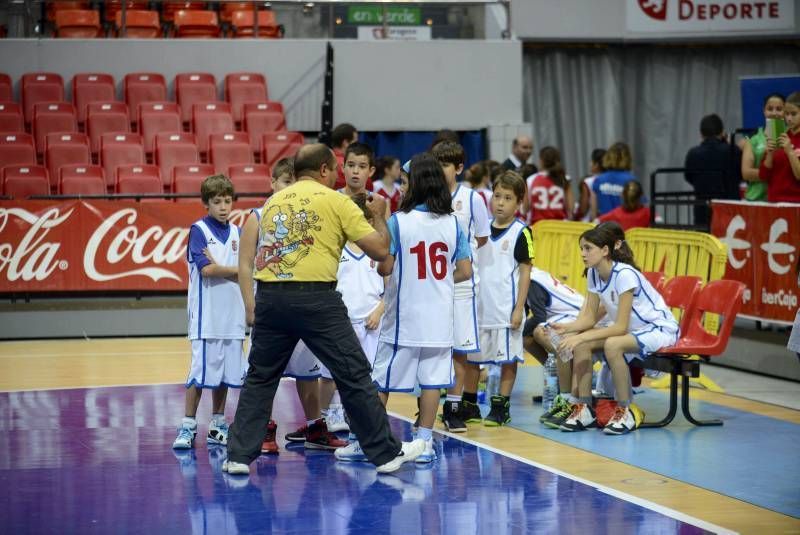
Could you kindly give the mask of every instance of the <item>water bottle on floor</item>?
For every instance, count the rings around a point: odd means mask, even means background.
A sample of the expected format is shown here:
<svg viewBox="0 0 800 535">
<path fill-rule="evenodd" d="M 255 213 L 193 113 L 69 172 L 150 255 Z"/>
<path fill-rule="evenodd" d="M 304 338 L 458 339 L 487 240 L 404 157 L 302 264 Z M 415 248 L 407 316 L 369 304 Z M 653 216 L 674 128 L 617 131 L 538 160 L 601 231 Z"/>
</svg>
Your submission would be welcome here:
<svg viewBox="0 0 800 535">
<path fill-rule="evenodd" d="M 553 402 L 558 393 L 558 378 L 556 361 L 556 357 L 551 352 L 548 356 L 544 366 L 544 374 L 543 405 L 544 412 L 551 410 Z"/>
<path fill-rule="evenodd" d="M 499 395 L 500 389 L 500 374 L 501 368 L 497 365 L 490 365 L 490 366 L 487 378 L 486 389 L 486 397 L 489 401 L 493 395 L 495 396 Z"/>
</svg>

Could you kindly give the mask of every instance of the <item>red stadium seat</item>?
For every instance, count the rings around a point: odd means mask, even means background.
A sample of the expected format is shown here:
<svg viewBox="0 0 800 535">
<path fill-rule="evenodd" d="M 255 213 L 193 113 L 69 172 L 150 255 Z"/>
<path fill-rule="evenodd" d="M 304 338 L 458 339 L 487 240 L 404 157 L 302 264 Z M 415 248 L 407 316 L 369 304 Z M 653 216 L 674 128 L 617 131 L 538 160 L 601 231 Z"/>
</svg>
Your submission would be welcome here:
<svg viewBox="0 0 800 535">
<path fill-rule="evenodd" d="M 689 314 L 702 287 L 702 281 L 699 276 L 674 276 L 667 282 L 663 286 L 660 291 L 665 302 L 672 309 L 674 314 L 676 309 L 680 312 L 677 318 L 679 320 L 682 332 L 686 327 L 686 323 L 689 318 Z"/>
<path fill-rule="evenodd" d="M 220 30 L 217 13 L 213 11 L 197 10 L 179 10 L 174 13 L 173 21 L 174 27 L 174 36 L 177 38 L 219 38 Z"/>
<path fill-rule="evenodd" d="M 110 133 L 129 133 L 130 129 L 127 106 L 121 102 L 93 102 L 88 105 L 87 126 L 86 130 L 89 138 L 92 155 L 99 154 L 101 136 Z"/>
<path fill-rule="evenodd" d="M 182 10 L 202 10 L 207 8 L 207 2 L 195 2 L 173 1 L 167 0 L 162 3 L 162 18 L 164 22 L 172 23 L 176 12 Z"/>
<path fill-rule="evenodd" d="M 230 165 L 243 164 L 253 164 L 253 154 L 251 150 L 247 134 L 243 132 L 233 132 L 229 133 L 216 133 L 210 135 L 209 162 L 213 164 L 217 174 L 226 174 Z"/>
<path fill-rule="evenodd" d="M 650 283 L 653 288 L 660 292 L 663 286 L 665 278 L 664 274 L 659 272 L 641 272 L 644 276 Z"/>
<path fill-rule="evenodd" d="M 17 133 L 0 135 L 0 168 L 9 165 L 13 165 L 17 164 L 29 166 L 37 164 L 36 150 L 33 136 L 21 132 Z"/>
<path fill-rule="evenodd" d="M 294 156 L 297 151 L 305 142 L 302 133 L 288 131 L 286 132 L 276 132 L 264 134 L 262 138 L 261 163 L 266 164 L 270 169 L 282 158 Z"/>
<path fill-rule="evenodd" d="M 155 147 L 155 161 L 159 168 L 163 179 L 168 182 L 164 185 L 170 186 L 173 175 L 172 171 L 175 166 L 182 165 L 196 165 L 200 163 L 200 157 L 199 152 L 195 143 L 195 138 L 193 134 L 183 133 L 161 133 L 156 136 Z"/>
<path fill-rule="evenodd" d="M 79 125 L 84 125 L 86 118 L 86 107 L 89 103 L 96 102 L 112 102 L 117 100 L 114 78 L 110 74 L 96 73 L 83 73 L 74 75 L 72 81 L 72 97 L 77 113 Z"/>
<path fill-rule="evenodd" d="M 104 12 L 104 21 L 108 23 L 113 23 L 117 20 L 117 16 L 121 13 L 123 1 L 118 0 L 106 0 L 103 2 Z M 148 2 L 139 0 L 127 0 L 125 1 L 126 14 L 129 18 L 131 11 L 148 10 Z"/>
<path fill-rule="evenodd" d="M 233 30 L 233 37 L 238 38 L 251 38 L 255 37 L 255 19 L 252 10 L 234 11 L 231 18 L 231 26 Z M 258 37 L 263 38 L 281 38 L 281 27 L 276 22 L 274 13 L 270 10 L 258 11 Z"/>
<path fill-rule="evenodd" d="M 134 124 L 137 120 L 137 113 L 139 104 L 152 101 L 159 102 L 167 101 L 167 88 L 164 76 L 157 73 L 131 73 L 125 76 L 123 88 L 125 102 L 128 106 L 130 122 Z"/>
<path fill-rule="evenodd" d="M 24 119 L 21 106 L 15 102 L 7 101 L 0 101 L 0 133 L 8 133 L 25 132 Z"/>
<path fill-rule="evenodd" d="M 90 3 L 87 1 L 54 0 L 53 0 L 46 0 L 46 18 L 48 22 L 54 22 L 56 13 L 57 11 L 68 10 L 84 10 L 90 8 Z"/>
<path fill-rule="evenodd" d="M 122 35 L 122 11 L 117 11 L 115 15 L 115 25 L 118 37 L 131 38 L 158 38 L 162 37 L 162 32 L 158 12 L 144 9 L 140 10 L 126 10 L 125 35 Z"/>
<path fill-rule="evenodd" d="M 138 116 L 138 133 L 143 137 L 145 152 L 149 155 L 153 153 L 155 146 L 155 140 L 157 134 L 164 133 L 178 133 L 182 132 L 182 125 L 180 115 L 180 109 L 177 104 L 170 102 L 147 102 L 139 105 Z"/>
<path fill-rule="evenodd" d="M 279 102 L 263 102 L 259 103 L 245 103 L 243 113 L 243 128 L 248 134 L 253 152 L 259 154 L 261 151 L 262 140 L 265 133 L 280 132 L 286 130 L 286 123 L 284 114 L 283 105 Z"/>
<path fill-rule="evenodd" d="M 60 168 L 60 175 L 58 185 L 58 193 L 61 195 L 103 195 L 107 193 L 107 188 L 103 170 L 101 167 L 92 165 L 65 165 Z"/>
<path fill-rule="evenodd" d="M 217 90 L 216 79 L 212 74 L 204 73 L 185 73 L 176 75 L 174 84 L 175 88 L 176 101 L 181 106 L 181 119 L 184 124 L 190 123 L 192 118 L 192 106 L 198 103 L 217 102 Z"/>
<path fill-rule="evenodd" d="M 158 168 L 153 165 L 122 165 L 117 167 L 116 172 L 116 193 L 123 194 L 163 194 L 163 183 Z"/>
<path fill-rule="evenodd" d="M 227 1 L 220 4 L 219 17 L 221 22 L 228 24 L 231 24 L 233 13 L 237 11 L 253 10 L 254 2 L 227 2 Z"/>
<path fill-rule="evenodd" d="M 270 193 L 272 190 L 271 178 L 269 169 L 266 165 L 258 164 L 247 164 L 243 165 L 231 165 L 228 172 L 230 179 L 234 185 L 234 189 L 237 194 L 246 193 Z"/>
<path fill-rule="evenodd" d="M 34 105 L 41 102 L 64 102 L 64 86 L 62 77 L 58 74 L 41 72 L 24 74 L 22 78 L 21 87 L 22 102 L 25 120 L 27 124 L 31 124 L 33 117 Z"/>
<path fill-rule="evenodd" d="M 202 156 L 208 152 L 209 146 L 209 136 L 214 133 L 230 133 L 235 131 L 234 122 L 230 110 L 230 104 L 222 102 L 215 103 L 195 104 L 193 109 L 192 122 L 192 129 L 195 134 L 198 147 Z"/>
<path fill-rule="evenodd" d="M 189 193 L 197 195 L 197 198 L 177 198 L 176 202 L 197 202 L 200 195 L 201 184 L 207 177 L 214 174 L 214 169 L 212 165 L 208 164 L 199 164 L 195 165 L 177 165 L 173 168 L 172 179 L 172 192 L 178 194 L 187 194 Z"/>
<path fill-rule="evenodd" d="M 55 14 L 56 37 L 61 38 L 96 38 L 101 36 L 101 29 L 99 13 L 94 10 L 58 10 Z"/>
<path fill-rule="evenodd" d="M 50 195 L 50 188 L 47 170 L 42 166 L 33 165 L 29 166 L 23 165 L 10 165 L 2 168 L 2 194 L 17 199 L 24 199 L 34 195 Z"/>
<path fill-rule="evenodd" d="M 144 150 L 140 136 L 136 134 L 106 134 L 101 137 L 100 159 L 100 164 L 104 169 L 108 187 L 113 188 L 116 175 L 116 168 L 122 165 L 136 165 L 140 166 L 146 163 Z"/>
<path fill-rule="evenodd" d="M 91 165 L 90 149 L 88 139 L 86 135 L 79 133 L 56 133 L 47 135 L 45 142 L 45 156 L 44 161 L 49 173 L 51 190 L 56 190 L 60 166 L 71 164 Z"/>
<path fill-rule="evenodd" d="M 14 101 L 13 87 L 13 83 L 10 76 L 4 73 L 0 73 L 0 101 L 5 102 L 9 102 Z"/>
<path fill-rule="evenodd" d="M 225 100 L 231 104 L 234 119 L 237 124 L 243 120 L 243 105 L 246 103 L 259 103 L 268 101 L 268 92 L 266 80 L 262 74 L 256 73 L 234 73 L 226 75 L 224 84 L 225 92 Z"/>
<path fill-rule="evenodd" d="M 74 105 L 64 102 L 56 102 L 54 103 L 39 103 L 35 105 L 34 110 L 33 126 L 32 130 L 35 137 L 37 149 L 37 154 L 43 154 L 45 147 L 45 140 L 48 135 L 54 133 L 64 133 L 77 132 L 78 128 L 76 115 Z"/>
</svg>

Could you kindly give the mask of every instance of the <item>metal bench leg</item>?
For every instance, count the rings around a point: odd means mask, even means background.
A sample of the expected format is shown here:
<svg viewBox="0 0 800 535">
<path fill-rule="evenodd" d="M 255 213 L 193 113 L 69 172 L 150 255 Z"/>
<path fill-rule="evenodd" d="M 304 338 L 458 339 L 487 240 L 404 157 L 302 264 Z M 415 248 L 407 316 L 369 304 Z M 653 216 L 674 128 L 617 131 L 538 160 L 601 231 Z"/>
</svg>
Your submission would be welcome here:
<svg viewBox="0 0 800 535">
<path fill-rule="evenodd" d="M 683 415 L 689 422 L 697 426 L 719 426 L 723 425 L 723 421 L 719 419 L 705 420 L 697 420 L 690 414 L 689 399 L 690 377 L 686 376 L 682 376 L 682 398 L 681 402 Z"/>
<path fill-rule="evenodd" d="M 670 374 L 670 391 L 669 395 L 670 399 L 668 414 L 662 420 L 655 422 L 645 422 L 641 423 L 640 428 L 655 428 L 667 426 L 675 417 L 677 410 L 678 401 L 677 396 L 678 386 L 677 381 L 679 368 L 679 364 L 676 361 Z"/>
</svg>

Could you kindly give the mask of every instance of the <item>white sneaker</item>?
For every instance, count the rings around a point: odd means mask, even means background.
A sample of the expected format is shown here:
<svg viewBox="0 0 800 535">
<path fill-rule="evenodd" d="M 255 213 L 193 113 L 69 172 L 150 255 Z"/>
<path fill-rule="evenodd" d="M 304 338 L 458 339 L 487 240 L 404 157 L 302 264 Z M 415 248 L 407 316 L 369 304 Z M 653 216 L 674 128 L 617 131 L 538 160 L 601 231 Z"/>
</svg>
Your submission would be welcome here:
<svg viewBox="0 0 800 535">
<path fill-rule="evenodd" d="M 173 449 L 191 449 L 193 446 L 197 429 L 196 421 L 195 423 L 189 423 L 192 421 L 185 418 L 182 421 L 181 425 L 178 429 L 178 434 L 172 446 Z"/>
<path fill-rule="evenodd" d="M 401 450 L 395 458 L 381 465 L 376 468 L 378 473 L 390 473 L 398 470 L 403 463 L 413 461 L 425 451 L 426 445 L 426 441 L 420 439 L 416 439 L 411 442 L 403 442 Z"/>
<path fill-rule="evenodd" d="M 632 411 L 627 407 L 618 406 L 615 411 L 614 415 L 608 423 L 603 429 L 604 433 L 612 435 L 619 435 L 626 434 L 634 430 L 636 426 L 634 417 Z"/>
<path fill-rule="evenodd" d="M 437 456 L 433 444 L 433 438 L 425 441 L 425 449 L 423 453 L 418 456 L 414 461 L 421 464 L 426 463 L 430 463 L 436 460 Z"/>
<path fill-rule="evenodd" d="M 207 443 L 210 444 L 227 445 L 229 427 L 227 423 L 224 421 L 218 424 L 213 419 L 210 423 L 207 438 Z"/>
<path fill-rule="evenodd" d="M 347 446 L 336 449 L 334 453 L 337 460 L 349 462 L 367 462 L 368 459 L 361 448 L 358 439 L 350 442 Z"/>
<path fill-rule="evenodd" d="M 227 460 L 223 463 L 222 471 L 232 475 L 249 475 L 250 472 L 249 465 L 242 463 L 235 462 Z"/>
<path fill-rule="evenodd" d="M 597 426 L 595 415 L 591 407 L 584 403 L 576 403 L 573 407 L 572 413 L 569 416 L 560 426 L 560 430 L 570 432 L 583 431 L 590 428 L 596 428 Z"/>
<path fill-rule="evenodd" d="M 331 404 L 327 412 L 327 416 L 325 417 L 329 432 L 349 432 L 350 430 L 349 426 L 345 418 L 344 410 L 341 404 Z"/>
</svg>

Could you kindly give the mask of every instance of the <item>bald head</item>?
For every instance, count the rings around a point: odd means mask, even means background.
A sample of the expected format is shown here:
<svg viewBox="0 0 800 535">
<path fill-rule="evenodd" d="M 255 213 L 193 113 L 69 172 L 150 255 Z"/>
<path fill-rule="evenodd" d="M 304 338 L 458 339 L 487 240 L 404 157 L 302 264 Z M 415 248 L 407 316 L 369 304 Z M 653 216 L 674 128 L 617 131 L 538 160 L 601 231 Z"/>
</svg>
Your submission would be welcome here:
<svg viewBox="0 0 800 535">
<path fill-rule="evenodd" d="M 301 147 L 296 154 L 294 163 L 295 175 L 299 180 L 303 178 L 311 178 L 331 187 L 333 183 L 327 184 L 331 175 L 335 181 L 336 165 L 336 159 L 330 148 L 323 144 L 317 143 L 315 144 L 308 144 Z"/>
<path fill-rule="evenodd" d="M 529 159 L 533 152 L 533 142 L 531 136 L 520 135 L 513 140 L 512 147 L 512 154 L 524 164 Z"/>
</svg>

